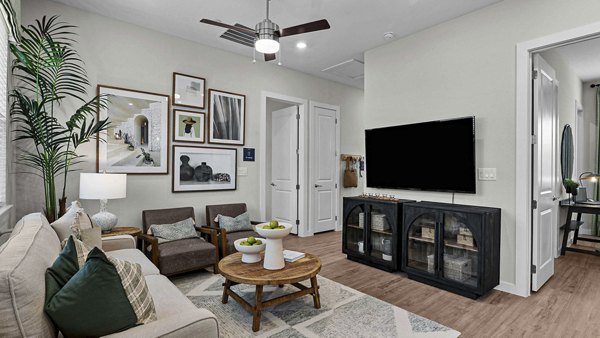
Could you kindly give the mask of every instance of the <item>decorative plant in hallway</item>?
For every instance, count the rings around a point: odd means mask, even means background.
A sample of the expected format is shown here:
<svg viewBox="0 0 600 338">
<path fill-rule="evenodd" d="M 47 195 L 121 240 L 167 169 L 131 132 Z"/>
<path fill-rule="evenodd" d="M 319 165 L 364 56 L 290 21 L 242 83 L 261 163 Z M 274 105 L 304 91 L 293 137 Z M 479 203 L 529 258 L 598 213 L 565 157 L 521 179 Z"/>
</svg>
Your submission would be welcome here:
<svg viewBox="0 0 600 338">
<path fill-rule="evenodd" d="M 46 216 L 51 222 L 57 218 L 56 178 L 63 176 L 62 196 L 59 201 L 60 207 L 59 215 L 65 212 L 67 175 L 83 156 L 75 153 L 79 146 L 95 138 L 98 132 L 105 130 L 108 126 L 108 119 L 96 120 L 96 113 L 98 109 L 106 107 L 107 101 L 106 97 L 97 96 L 87 101 L 87 90 L 90 85 L 82 60 L 73 47 L 75 33 L 71 30 L 76 27 L 57 20 L 57 16 L 45 17 L 31 25 L 21 27 L 23 33 L 20 43 L 9 46 L 14 57 L 13 70 L 13 77 L 17 79 L 15 89 L 10 92 L 12 120 L 15 124 L 16 140 L 27 140 L 32 143 L 26 147 L 21 147 L 18 161 L 29 168 L 28 172 L 41 177 L 44 182 Z M 68 120 L 62 124 L 55 115 L 59 112 L 67 115 Z"/>
</svg>

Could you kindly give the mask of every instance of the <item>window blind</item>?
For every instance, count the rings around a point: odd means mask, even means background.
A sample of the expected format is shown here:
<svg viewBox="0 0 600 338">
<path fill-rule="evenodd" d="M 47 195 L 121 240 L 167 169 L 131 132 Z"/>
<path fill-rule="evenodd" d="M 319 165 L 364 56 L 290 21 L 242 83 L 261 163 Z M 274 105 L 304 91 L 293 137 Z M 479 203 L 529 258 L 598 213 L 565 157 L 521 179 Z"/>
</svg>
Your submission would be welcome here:
<svg viewBox="0 0 600 338">
<path fill-rule="evenodd" d="M 7 177 L 8 173 L 7 160 L 8 128 L 9 128 L 8 121 L 7 89 L 8 73 L 8 35 L 6 26 L 4 20 L 0 20 L 0 206 L 6 205 L 7 187 Z"/>
</svg>

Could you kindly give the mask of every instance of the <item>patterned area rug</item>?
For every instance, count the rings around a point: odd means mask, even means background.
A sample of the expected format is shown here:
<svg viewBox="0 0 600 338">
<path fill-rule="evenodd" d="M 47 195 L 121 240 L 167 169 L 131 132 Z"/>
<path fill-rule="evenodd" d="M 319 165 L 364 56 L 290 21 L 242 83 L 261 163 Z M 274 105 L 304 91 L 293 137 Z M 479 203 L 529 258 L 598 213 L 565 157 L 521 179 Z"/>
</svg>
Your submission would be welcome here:
<svg viewBox="0 0 600 338">
<path fill-rule="evenodd" d="M 419 316 L 395 306 L 318 275 L 321 299 L 321 309 L 314 309 L 312 297 L 307 296 L 263 310 L 260 332 L 252 332 L 252 316 L 230 297 L 228 304 L 221 303 L 223 277 L 207 272 L 196 273 L 171 279 L 175 284 L 198 308 L 206 308 L 213 312 L 219 320 L 220 337 L 271 337 L 275 338 L 352 337 L 458 337 L 460 333 L 438 323 Z M 293 285 L 282 288 L 267 285 L 264 289 L 264 299 L 269 299 L 298 290 Z M 238 285 L 231 288 L 249 302 L 253 304 L 255 286 Z M 309 282 L 303 282 L 307 287 Z"/>
</svg>

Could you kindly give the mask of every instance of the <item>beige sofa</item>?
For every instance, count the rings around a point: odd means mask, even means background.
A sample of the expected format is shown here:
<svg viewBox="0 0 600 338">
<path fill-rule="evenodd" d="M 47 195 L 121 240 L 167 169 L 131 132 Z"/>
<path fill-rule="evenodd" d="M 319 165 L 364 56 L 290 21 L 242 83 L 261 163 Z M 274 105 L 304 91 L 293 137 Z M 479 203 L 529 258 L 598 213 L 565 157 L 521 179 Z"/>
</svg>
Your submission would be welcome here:
<svg viewBox="0 0 600 338">
<path fill-rule="evenodd" d="M 54 261 L 61 249 L 58 237 L 43 215 L 37 213 L 25 216 L 17 223 L 7 242 L 0 247 L 0 337 L 56 337 L 58 333 L 51 321 L 44 313 L 45 281 L 45 271 Z M 108 337 L 190 337 L 194 336 L 211 337 L 219 337 L 217 320 L 211 312 L 205 309 L 199 309 L 178 290 L 139 250 L 135 249 L 135 240 L 130 236 L 117 236 L 103 240 L 103 248 L 108 255 L 141 264 L 144 275 L 155 304 L 158 320 L 111 335 Z"/>
</svg>

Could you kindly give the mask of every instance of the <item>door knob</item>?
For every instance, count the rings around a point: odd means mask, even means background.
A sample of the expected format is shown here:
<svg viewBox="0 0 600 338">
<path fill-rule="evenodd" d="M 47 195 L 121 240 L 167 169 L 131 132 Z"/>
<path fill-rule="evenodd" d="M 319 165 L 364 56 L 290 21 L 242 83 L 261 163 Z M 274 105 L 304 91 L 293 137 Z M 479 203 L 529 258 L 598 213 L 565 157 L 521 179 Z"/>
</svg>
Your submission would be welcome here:
<svg viewBox="0 0 600 338">
<path fill-rule="evenodd" d="M 559 199 L 555 196 L 553 196 L 552 200 L 555 201 Z"/>
<path fill-rule="evenodd" d="M 322 187 L 322 185 L 315 184 L 314 187 L 317 188 Z"/>
<path fill-rule="evenodd" d="M 272 182 L 270 185 L 274 187 L 276 186 L 276 184 Z"/>
</svg>

